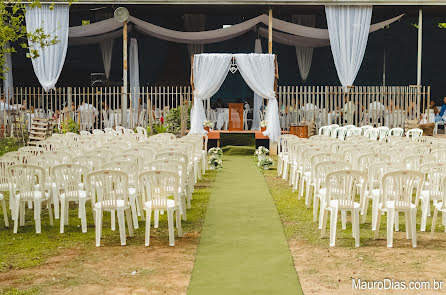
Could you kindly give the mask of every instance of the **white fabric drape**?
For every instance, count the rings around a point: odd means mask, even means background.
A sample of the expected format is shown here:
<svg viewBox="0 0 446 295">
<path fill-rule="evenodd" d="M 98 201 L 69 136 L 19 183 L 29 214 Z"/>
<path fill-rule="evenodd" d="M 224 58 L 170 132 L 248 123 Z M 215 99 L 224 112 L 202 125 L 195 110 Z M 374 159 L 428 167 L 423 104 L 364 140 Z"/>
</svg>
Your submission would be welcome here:
<svg viewBox="0 0 446 295">
<path fill-rule="evenodd" d="M 370 28 L 370 24 L 372 13 L 372 6 L 326 6 L 325 8 L 328 28 L 332 53 L 339 79 L 343 87 L 347 90 L 347 86 L 352 86 L 359 70 L 362 62 L 366 47 Z"/>
<path fill-rule="evenodd" d="M 100 46 L 105 75 L 108 81 L 110 75 L 112 60 L 112 55 L 113 49 L 114 39 L 108 39 L 100 41 Z"/>
<path fill-rule="evenodd" d="M 234 57 L 235 57 L 238 69 L 241 75 L 249 87 L 260 96 L 264 98 L 269 99 L 265 117 L 267 124 L 267 129 L 263 134 L 268 137 L 272 141 L 277 141 L 281 133 L 278 110 L 278 106 L 274 89 L 275 73 L 275 56 L 271 54 L 235 54 Z"/>
<path fill-rule="evenodd" d="M 139 84 L 139 67 L 138 46 L 137 39 L 133 38 L 130 41 L 129 56 L 130 82 L 131 102 L 133 110 L 138 110 L 139 94 L 140 96 L 139 89 L 140 85 Z"/>
<path fill-rule="evenodd" d="M 4 80 L 3 81 L 3 90 L 5 98 L 6 103 L 9 104 L 10 101 L 13 96 L 13 86 L 12 61 L 11 54 L 9 53 L 5 53 L 4 73 L 3 76 Z M 5 48 L 10 48 L 9 42 L 8 40 L 5 44 Z"/>
<path fill-rule="evenodd" d="M 190 31 L 195 32 L 203 31 L 205 30 L 206 22 L 206 16 L 202 14 L 185 14 L 184 17 L 184 27 L 186 31 Z M 188 47 L 189 57 L 191 57 L 195 55 L 196 54 L 200 54 L 204 52 L 204 44 L 188 44 L 187 47 Z"/>
<path fill-rule="evenodd" d="M 69 5 L 55 5 L 53 9 L 50 9 L 50 5 L 41 5 L 41 7 L 32 8 L 27 5 L 25 15 L 26 25 L 28 32 L 34 32 L 38 29 L 42 29 L 44 34 L 50 35 L 50 38 L 57 38 L 58 43 L 41 48 L 39 45 L 29 42 L 29 47 L 38 50 L 39 56 L 32 59 L 34 71 L 42 87 L 47 91 L 54 87 L 60 75 L 64 64 L 68 43 L 69 15 Z"/>
<path fill-rule="evenodd" d="M 218 91 L 225 79 L 228 73 L 231 62 L 232 54 L 200 54 L 194 56 L 193 65 L 194 99 L 194 103 L 191 110 L 191 125 L 190 134 L 202 134 L 207 133 L 203 127 L 203 123 L 206 119 L 206 117 L 202 101 L 210 98 Z"/>
<path fill-rule="evenodd" d="M 262 104 L 262 97 L 258 95 L 258 94 L 254 92 L 254 97 L 253 118 L 251 130 L 260 130 L 260 112 Z M 260 38 L 255 40 L 255 44 L 254 53 L 262 54 L 262 46 Z"/>
<path fill-rule="evenodd" d="M 313 52 L 313 47 L 306 47 L 296 46 L 296 54 L 299 70 L 301 77 L 304 82 L 307 80 L 310 70 L 312 62 Z M 315 15 L 293 15 L 292 19 L 295 23 L 307 26 L 314 27 L 315 25 Z"/>
</svg>

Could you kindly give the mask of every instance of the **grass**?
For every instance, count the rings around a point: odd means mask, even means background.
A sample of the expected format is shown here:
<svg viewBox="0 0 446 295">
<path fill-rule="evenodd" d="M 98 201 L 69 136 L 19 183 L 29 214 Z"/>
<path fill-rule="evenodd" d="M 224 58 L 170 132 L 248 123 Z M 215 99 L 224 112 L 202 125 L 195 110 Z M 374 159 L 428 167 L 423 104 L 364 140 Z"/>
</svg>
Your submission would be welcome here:
<svg viewBox="0 0 446 295">
<path fill-rule="evenodd" d="M 40 288 L 33 288 L 22 290 L 20 290 L 16 288 L 7 288 L 0 291 L 0 295 L 35 295 L 42 294 L 42 292 L 38 289 Z"/>
<path fill-rule="evenodd" d="M 317 223 L 313 222 L 313 211 L 311 206 L 308 210 L 305 205 L 305 191 L 301 200 L 298 200 L 298 192 L 292 192 L 292 187 L 288 186 L 288 181 L 277 177 L 277 169 L 270 169 L 263 172 L 266 181 L 277 208 L 288 240 L 302 239 L 319 246 L 328 246 L 329 242 L 329 234 L 330 222 L 328 218 L 326 233 L 324 240 L 320 238 L 320 231 Z M 374 239 L 374 231 L 371 230 L 371 204 L 370 202 L 366 222 L 360 224 L 360 243 L 361 247 L 368 246 L 375 246 L 377 242 Z M 338 221 L 338 228 L 336 238 L 336 247 L 354 247 L 354 240 L 352 237 L 352 229 L 350 221 L 350 212 L 348 212 L 348 220 L 346 230 L 341 230 L 341 220 L 339 216 Z M 400 214 L 399 233 L 395 233 L 394 240 L 399 239 L 398 234 L 404 235 L 405 240 L 405 223 L 404 214 Z M 386 239 L 386 215 L 382 215 L 381 219 L 379 239 Z M 421 210 L 417 210 L 417 232 L 418 238 L 420 233 L 419 230 L 421 219 Z M 426 229 L 426 233 L 430 233 L 433 211 L 428 219 Z M 428 248 L 437 249 L 442 248 L 442 244 L 432 243 Z M 440 221 L 437 221 L 437 231 L 444 231 Z M 272 157 L 276 163 L 278 157 Z M 436 235 L 441 235 L 441 232 L 437 232 Z M 440 214 L 437 220 L 441 220 Z M 362 221 L 362 214 L 360 218 Z"/>
<path fill-rule="evenodd" d="M 65 227 L 65 234 L 60 234 L 59 220 L 55 220 L 53 227 L 49 223 L 48 212 L 45 208 L 42 213 L 42 234 L 35 234 L 35 224 L 33 218 L 33 210 L 26 209 L 26 223 L 24 227 L 19 227 L 17 235 L 12 233 L 12 221 L 9 228 L 4 228 L 3 217 L 0 221 L 0 272 L 7 272 L 8 270 L 26 268 L 39 265 L 47 261 L 49 257 L 57 255 L 63 249 L 78 247 L 90 249 L 95 249 L 95 235 L 93 217 L 90 203 L 87 203 L 87 217 L 88 229 L 87 233 L 81 233 L 80 220 L 77 216 L 77 208 L 76 204 L 71 204 L 69 211 L 69 225 Z M 208 170 L 196 187 L 193 197 L 193 206 L 188 211 L 188 220 L 182 222 L 183 232 L 188 233 L 200 233 L 204 219 L 211 189 L 216 177 L 216 172 Z M 120 245 L 118 225 L 116 223 L 116 231 L 110 231 L 110 213 L 104 213 L 103 237 L 101 241 L 101 247 Z M 160 215 L 160 226 L 157 230 L 152 227 L 151 234 L 151 239 L 156 239 L 168 242 L 168 234 L 167 225 L 167 214 Z M 127 246 L 144 246 L 144 234 L 145 222 L 139 221 L 140 228 L 135 231 L 135 236 L 127 239 Z"/>
<path fill-rule="evenodd" d="M 15 151 L 16 151 L 21 147 L 24 145 L 17 139 L 15 138 L 6 137 L 2 137 L 4 138 L 0 138 L 0 156 L 4 156 L 2 155 L 8 152 Z"/>
</svg>

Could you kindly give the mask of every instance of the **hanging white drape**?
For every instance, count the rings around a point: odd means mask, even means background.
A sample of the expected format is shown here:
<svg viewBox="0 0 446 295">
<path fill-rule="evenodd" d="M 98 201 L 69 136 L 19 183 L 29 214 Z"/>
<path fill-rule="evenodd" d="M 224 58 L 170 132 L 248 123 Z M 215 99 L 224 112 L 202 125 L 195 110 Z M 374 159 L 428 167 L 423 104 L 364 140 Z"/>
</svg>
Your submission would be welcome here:
<svg viewBox="0 0 446 295">
<path fill-rule="evenodd" d="M 307 80 L 310 70 L 312 61 L 313 53 L 313 47 L 304 47 L 296 46 L 296 54 L 299 70 L 301 77 L 304 82 Z M 295 23 L 311 27 L 315 26 L 315 15 L 293 15 L 292 18 Z"/>
<path fill-rule="evenodd" d="M 114 39 L 106 39 L 101 41 L 100 42 L 100 46 L 105 75 L 107 80 L 109 80 L 111 68 L 112 60 L 112 55 L 113 49 Z"/>
<path fill-rule="evenodd" d="M 265 118 L 267 122 L 267 129 L 263 134 L 268 137 L 272 141 L 277 141 L 281 133 L 279 118 L 278 107 L 274 88 L 275 74 L 275 56 L 271 54 L 235 54 L 234 56 L 236 60 L 238 70 L 249 87 L 260 96 L 264 98 L 269 99 L 266 112 Z"/>
<path fill-rule="evenodd" d="M 184 27 L 186 31 L 190 31 L 195 32 L 204 31 L 206 26 L 206 16 L 203 14 L 185 14 L 184 17 Z M 195 55 L 196 54 L 200 54 L 204 52 L 204 44 L 188 44 L 187 47 L 188 47 L 189 57 L 191 57 Z"/>
<path fill-rule="evenodd" d="M 372 13 L 372 6 L 326 6 L 325 8 L 331 47 L 334 61 L 339 79 L 345 90 L 348 86 L 352 86 L 359 70 L 363 59 L 367 43 Z"/>
<path fill-rule="evenodd" d="M 9 53 L 5 53 L 4 73 L 3 76 L 4 80 L 3 81 L 3 90 L 5 98 L 6 103 L 9 104 L 13 96 L 13 82 L 12 65 L 12 61 L 11 54 Z M 5 43 L 5 48 L 10 48 L 9 41 Z"/>
<path fill-rule="evenodd" d="M 254 92 L 254 101 L 253 114 L 253 118 L 251 130 L 260 130 L 260 112 L 262 104 L 262 97 L 258 95 L 258 94 Z M 262 53 L 262 47 L 261 40 L 256 38 L 255 43 L 254 53 Z"/>
<path fill-rule="evenodd" d="M 193 64 L 194 100 L 191 112 L 191 125 L 190 134 L 202 134 L 207 133 L 203 127 L 203 122 L 206 121 L 206 117 L 202 101 L 210 98 L 218 91 L 225 79 L 228 73 L 231 62 L 232 54 L 200 54 L 194 56 Z"/>
<path fill-rule="evenodd" d="M 47 91 L 54 87 L 59 77 L 63 67 L 66 55 L 68 40 L 69 18 L 69 5 L 55 5 L 52 10 L 49 5 L 42 4 L 41 7 L 32 8 L 27 5 L 25 15 L 26 25 L 28 32 L 34 32 L 38 29 L 42 29 L 44 34 L 51 36 L 50 39 L 57 38 L 58 43 L 41 48 L 38 44 L 29 43 L 30 48 L 38 50 L 39 57 L 32 59 L 34 71 L 42 87 Z"/>
<path fill-rule="evenodd" d="M 138 44 L 136 38 L 132 38 L 130 42 L 129 55 L 129 69 L 130 71 L 129 76 L 130 80 L 131 102 L 133 110 L 138 110 L 139 96 L 140 95 L 139 88 L 140 87 L 139 80 L 139 65 L 138 48 Z"/>
</svg>

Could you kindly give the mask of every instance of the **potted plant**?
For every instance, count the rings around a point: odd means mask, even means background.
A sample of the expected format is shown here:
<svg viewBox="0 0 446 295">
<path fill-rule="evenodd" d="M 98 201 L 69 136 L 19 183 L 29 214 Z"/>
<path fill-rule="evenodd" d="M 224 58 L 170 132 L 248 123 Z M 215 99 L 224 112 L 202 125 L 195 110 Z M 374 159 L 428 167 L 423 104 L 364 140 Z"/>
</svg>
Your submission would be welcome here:
<svg viewBox="0 0 446 295">
<path fill-rule="evenodd" d="M 216 155 L 211 155 L 208 160 L 208 162 L 210 170 L 221 170 L 222 166 L 222 159 Z"/>
<path fill-rule="evenodd" d="M 261 121 L 260 123 L 261 131 L 262 132 L 266 131 L 267 125 L 267 121 L 263 120 L 265 121 Z"/>
<path fill-rule="evenodd" d="M 206 121 L 204 121 L 203 124 L 204 129 L 209 132 L 211 130 L 209 129 L 213 127 L 213 122 L 208 120 Z"/>
<path fill-rule="evenodd" d="M 257 156 L 258 160 L 259 161 L 260 161 L 266 158 L 267 155 L 269 155 L 269 151 L 266 147 L 262 146 L 259 146 L 257 150 L 256 148 L 255 155 Z"/>
<path fill-rule="evenodd" d="M 261 169 L 265 170 L 269 170 L 271 168 L 269 167 L 273 165 L 273 162 L 271 158 L 270 157 L 266 157 L 266 158 L 258 162 L 257 166 Z"/>
</svg>

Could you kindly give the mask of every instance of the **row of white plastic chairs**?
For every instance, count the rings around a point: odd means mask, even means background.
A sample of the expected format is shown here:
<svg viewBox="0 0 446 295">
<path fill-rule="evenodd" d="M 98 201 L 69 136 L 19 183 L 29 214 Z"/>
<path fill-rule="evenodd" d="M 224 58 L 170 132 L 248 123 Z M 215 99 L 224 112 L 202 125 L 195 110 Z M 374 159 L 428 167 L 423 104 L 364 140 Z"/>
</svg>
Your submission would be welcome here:
<svg viewBox="0 0 446 295">
<path fill-rule="evenodd" d="M 369 200 L 372 200 L 372 229 L 378 238 L 380 217 L 383 212 L 389 214 L 388 221 L 387 246 L 393 247 L 393 226 L 399 230 L 398 212 L 406 212 L 406 227 L 407 237 L 412 239 L 413 246 L 416 247 L 416 214 L 420 199 L 422 213 L 420 230 L 425 231 L 431 203 L 435 206 L 435 212 L 440 211 L 446 213 L 445 192 L 443 188 L 443 182 L 446 175 L 446 140 L 422 137 L 413 140 L 405 138 L 394 138 L 381 142 L 369 139 L 363 136 L 353 136 L 344 141 L 324 136 L 314 136 L 308 140 L 289 135 L 282 135 L 279 142 L 278 175 L 288 180 L 294 191 L 298 190 L 299 200 L 305 194 L 305 203 L 308 208 L 313 207 L 314 222 L 318 222 L 324 236 L 327 213 L 331 212 L 330 246 L 335 246 L 337 212 L 341 211 L 343 230 L 346 224 L 345 211 L 351 211 L 354 228 L 355 245 L 359 247 L 359 211 L 363 215 L 362 222 L 366 220 Z M 436 222 L 434 218 L 431 230 L 433 235 Z M 360 195 L 358 203 L 356 199 L 357 191 Z"/>
<path fill-rule="evenodd" d="M 384 140 L 388 137 L 400 137 L 404 135 L 404 130 L 401 128 L 393 128 L 389 129 L 388 127 L 384 126 L 376 128 L 370 125 L 367 125 L 360 127 L 353 125 L 340 126 L 337 124 L 330 125 L 319 127 L 318 135 L 322 135 L 339 139 L 344 141 L 347 137 L 354 136 L 358 136 L 362 135 L 370 139 L 375 140 Z M 406 137 L 414 139 L 423 135 L 423 130 L 418 128 L 410 129 L 406 132 Z"/>
<path fill-rule="evenodd" d="M 146 245 L 149 245 L 151 212 L 155 211 L 155 226 L 158 226 L 159 210 L 168 212 L 169 236 L 169 245 L 174 245 L 173 221 L 171 217 L 176 210 L 178 234 L 181 237 L 181 216 L 186 219 L 186 202 L 189 209 L 194 185 L 206 168 L 205 150 L 203 150 L 203 137 L 191 135 L 178 140 L 171 134 L 162 134 L 150 137 L 140 142 L 131 141 L 131 137 L 124 136 L 125 141 L 114 135 L 108 138 L 102 146 L 88 151 L 82 150 L 82 146 L 70 147 L 71 151 L 67 152 L 67 146 L 80 141 L 85 145 L 97 143 L 97 139 L 108 136 L 101 134 L 87 136 L 89 140 L 75 134 L 69 134 L 57 138 L 58 144 L 51 145 L 52 150 L 46 150 L 41 147 L 25 147 L 16 152 L 7 153 L 0 160 L 0 191 L 11 193 L 10 206 L 14 222 L 14 232 L 17 232 L 18 224 L 24 225 L 25 204 L 28 203 L 28 207 L 33 207 L 37 234 L 41 231 L 40 219 L 41 203 L 46 200 L 50 215 L 50 223 L 53 223 L 51 205 L 54 205 L 55 217 L 59 218 L 59 202 L 61 206 L 60 218 L 61 216 L 60 231 L 64 232 L 64 225 L 68 223 L 67 205 L 71 201 L 79 202 L 79 216 L 81 220 L 83 232 L 87 231 L 85 209 L 85 201 L 90 200 L 95 214 L 96 232 L 96 245 L 100 246 L 102 211 L 111 211 L 112 220 L 111 225 L 113 230 L 115 223 L 115 211 L 117 212 L 121 237 L 121 244 L 125 245 L 125 228 L 124 215 L 126 215 L 129 228 L 129 234 L 132 235 L 133 227 L 138 228 L 137 216 L 143 216 L 142 209 L 146 209 Z M 9 226 L 4 198 L 1 194 L 5 224 Z M 174 200 L 169 200 L 168 196 L 174 196 Z M 75 149 L 78 154 L 72 154 Z M 147 171 L 158 171 L 153 173 Z"/>
</svg>

